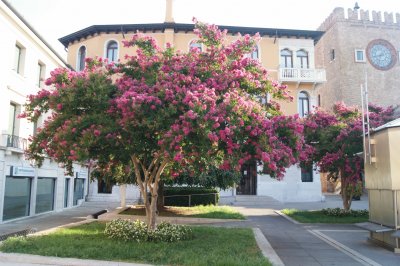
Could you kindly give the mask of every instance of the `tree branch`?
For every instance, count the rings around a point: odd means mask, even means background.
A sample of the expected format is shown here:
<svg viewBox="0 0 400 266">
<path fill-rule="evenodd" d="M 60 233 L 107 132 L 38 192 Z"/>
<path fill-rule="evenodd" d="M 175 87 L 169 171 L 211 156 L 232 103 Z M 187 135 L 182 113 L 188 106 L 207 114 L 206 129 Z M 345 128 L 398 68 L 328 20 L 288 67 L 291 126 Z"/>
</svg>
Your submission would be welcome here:
<svg viewBox="0 0 400 266">
<path fill-rule="evenodd" d="M 139 168 L 139 164 L 140 162 L 135 155 L 132 155 L 131 158 L 132 162 L 134 166 L 135 174 L 137 182 L 142 193 L 145 201 L 146 203 L 147 197 L 147 191 L 146 184 L 143 184 L 143 183 Z"/>
</svg>

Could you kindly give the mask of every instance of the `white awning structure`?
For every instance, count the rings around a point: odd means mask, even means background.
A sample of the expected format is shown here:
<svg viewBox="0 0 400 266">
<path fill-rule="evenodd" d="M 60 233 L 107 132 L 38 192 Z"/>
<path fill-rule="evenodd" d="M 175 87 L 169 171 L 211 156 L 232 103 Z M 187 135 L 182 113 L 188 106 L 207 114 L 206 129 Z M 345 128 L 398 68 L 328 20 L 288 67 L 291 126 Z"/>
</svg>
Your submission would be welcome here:
<svg viewBox="0 0 400 266">
<path fill-rule="evenodd" d="M 398 127 L 400 127 L 400 118 L 398 118 L 396 119 L 391 121 L 385 124 L 374 129 L 373 128 L 373 133 L 387 128 Z"/>
</svg>

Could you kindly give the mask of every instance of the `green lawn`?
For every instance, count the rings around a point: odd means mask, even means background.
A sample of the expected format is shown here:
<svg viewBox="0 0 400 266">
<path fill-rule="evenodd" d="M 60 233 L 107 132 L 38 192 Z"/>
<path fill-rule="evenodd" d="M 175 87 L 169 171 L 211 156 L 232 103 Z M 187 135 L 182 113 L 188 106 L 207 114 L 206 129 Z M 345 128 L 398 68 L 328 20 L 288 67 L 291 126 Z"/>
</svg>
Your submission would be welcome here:
<svg viewBox="0 0 400 266">
<path fill-rule="evenodd" d="M 303 223 L 333 223 L 331 224 L 340 223 L 352 223 L 367 222 L 369 217 L 368 218 L 368 214 L 361 216 L 356 217 L 352 216 L 346 216 L 342 217 L 336 216 L 330 216 L 325 214 L 318 210 L 319 211 L 304 211 L 293 209 L 285 209 L 281 212 L 297 221 Z"/>
<path fill-rule="evenodd" d="M 228 206 L 218 206 L 210 205 L 204 206 L 200 206 L 188 207 L 165 207 L 159 211 L 159 216 L 171 216 L 188 217 L 207 218 L 230 219 L 240 219 L 242 220 L 246 218 L 243 215 L 232 208 Z M 135 208 L 130 208 L 120 213 L 120 214 L 131 215 L 145 215 L 145 208 L 142 206 L 135 206 Z"/>
<path fill-rule="evenodd" d="M 108 239 L 103 233 L 106 224 L 96 222 L 82 225 L 73 228 L 61 229 L 51 234 L 42 236 L 9 238 L 0 245 L 0 251 L 4 252 L 25 253 L 49 256 L 68 257 L 86 259 L 108 260 L 167 265 L 271 265 L 262 255 L 256 243 L 252 230 L 248 228 L 229 228 L 196 226 L 192 227 L 194 236 L 192 240 L 170 243 L 158 243 L 148 242 L 144 243 L 124 242 Z"/>
</svg>

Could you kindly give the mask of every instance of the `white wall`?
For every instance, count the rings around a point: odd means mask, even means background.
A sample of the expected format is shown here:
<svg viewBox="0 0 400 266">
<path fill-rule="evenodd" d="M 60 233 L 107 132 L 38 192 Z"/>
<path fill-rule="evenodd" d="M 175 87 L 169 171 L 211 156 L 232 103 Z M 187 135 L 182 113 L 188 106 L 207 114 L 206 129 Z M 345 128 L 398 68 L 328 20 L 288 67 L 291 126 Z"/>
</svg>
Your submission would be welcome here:
<svg viewBox="0 0 400 266">
<path fill-rule="evenodd" d="M 98 193 L 98 184 L 97 180 L 94 180 L 90 182 L 89 188 L 88 201 L 95 201 L 116 202 L 120 202 L 121 200 L 120 186 L 116 185 L 115 184 L 112 188 L 112 193 L 108 194 L 109 193 Z M 134 203 L 135 203 L 139 200 L 140 196 L 140 191 L 138 187 L 134 185 L 127 185 L 126 188 L 126 200 L 127 204 Z"/>
<path fill-rule="evenodd" d="M 314 170 L 313 175 L 313 182 L 301 182 L 301 173 L 300 169 L 296 166 L 292 166 L 286 169 L 286 173 L 283 180 L 279 181 L 267 175 L 258 175 L 257 186 L 257 195 L 264 196 L 270 196 L 280 201 L 285 202 L 298 202 L 315 201 L 319 201 L 323 200 L 323 196 L 321 190 L 320 174 Z"/>
<path fill-rule="evenodd" d="M 16 104 L 20 113 L 29 94 L 34 94 L 40 89 L 37 85 L 38 74 L 38 63 L 45 64 L 45 71 L 44 76 L 49 77 L 52 70 L 58 67 L 65 67 L 64 62 L 33 32 L 0 0 L 0 30 L 1 34 L 0 43 L 0 76 L 0 147 L 0 223 L 2 222 L 3 212 L 5 184 L 6 176 L 9 176 L 11 167 L 31 167 L 30 162 L 25 160 L 22 148 L 16 148 L 6 147 L 9 122 L 9 108 L 11 102 Z M 55 188 L 54 211 L 60 211 L 64 209 L 64 200 L 65 178 L 64 168 L 60 168 L 56 162 L 46 159 L 43 165 L 40 169 L 35 168 L 35 173 L 32 177 L 30 215 L 35 215 L 36 186 L 38 177 L 50 177 L 55 178 Z M 24 119 L 19 119 L 16 124 L 20 126 L 16 128 L 14 135 L 27 139 L 33 132 L 33 124 Z M 17 73 L 14 69 L 15 50 L 16 44 L 24 48 L 24 54 L 22 60 L 22 65 L 23 69 L 21 73 Z M 69 207 L 72 207 L 72 202 L 74 183 L 74 178 L 71 176 L 69 199 Z M 79 165 L 75 165 L 74 171 L 83 174 L 87 169 Z M 85 179 L 84 197 L 87 193 L 87 174 Z"/>
</svg>

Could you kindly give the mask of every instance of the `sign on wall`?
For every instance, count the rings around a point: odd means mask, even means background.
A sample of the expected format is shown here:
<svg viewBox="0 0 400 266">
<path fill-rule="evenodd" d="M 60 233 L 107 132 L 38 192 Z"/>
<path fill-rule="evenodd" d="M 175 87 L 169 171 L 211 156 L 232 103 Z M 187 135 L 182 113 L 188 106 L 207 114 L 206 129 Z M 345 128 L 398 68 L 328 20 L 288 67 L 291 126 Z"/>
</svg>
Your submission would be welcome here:
<svg viewBox="0 0 400 266">
<path fill-rule="evenodd" d="M 88 171 L 87 169 L 83 169 L 79 172 L 76 172 L 76 178 L 80 178 L 87 179 L 88 177 Z"/>
<path fill-rule="evenodd" d="M 11 166 L 11 171 L 10 175 L 13 176 L 19 176 L 30 177 L 34 177 L 35 175 L 35 168 L 29 167 L 23 167 L 15 166 Z"/>
</svg>

